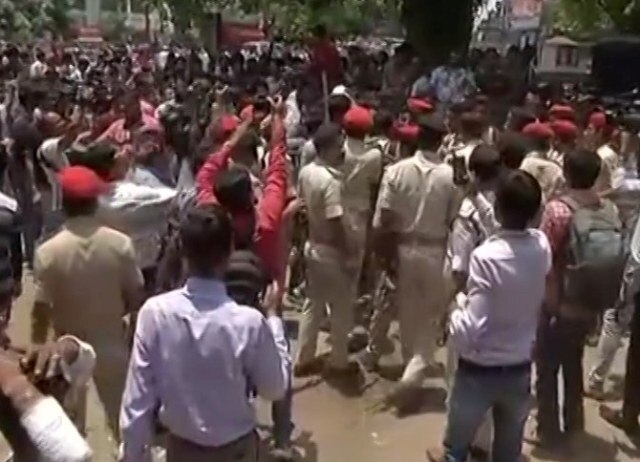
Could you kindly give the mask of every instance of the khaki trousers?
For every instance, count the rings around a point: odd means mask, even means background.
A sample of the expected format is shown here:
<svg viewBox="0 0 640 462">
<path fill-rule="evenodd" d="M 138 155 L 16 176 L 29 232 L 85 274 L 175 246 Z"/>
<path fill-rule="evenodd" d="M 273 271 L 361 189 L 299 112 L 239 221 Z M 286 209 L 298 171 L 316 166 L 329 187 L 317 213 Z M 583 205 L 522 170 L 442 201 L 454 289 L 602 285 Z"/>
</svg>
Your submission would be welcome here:
<svg viewBox="0 0 640 462">
<path fill-rule="evenodd" d="M 344 256 L 340 256 L 333 248 L 308 242 L 305 246 L 305 256 L 308 287 L 308 298 L 303 308 L 300 326 L 300 343 L 295 364 L 302 365 L 310 363 L 316 357 L 317 341 L 320 326 L 329 307 L 331 330 L 331 343 L 330 366 L 337 368 L 345 368 L 348 364 L 348 336 L 353 324 L 353 310 L 357 289 L 357 278 L 359 273 L 358 268 L 348 269 L 344 261 Z"/>
<path fill-rule="evenodd" d="M 397 300 L 403 358 L 406 364 L 401 382 L 415 386 L 420 386 L 425 377 L 426 368 L 433 363 L 440 329 L 440 321 L 445 310 L 445 281 L 443 273 L 445 250 L 443 246 L 400 245 L 398 255 Z"/>
<path fill-rule="evenodd" d="M 171 434 L 167 436 L 167 462 L 258 462 L 258 438 L 255 432 L 252 432 L 232 442 L 220 447 L 204 447 L 183 439 Z"/>
<path fill-rule="evenodd" d="M 373 301 L 373 312 L 369 328 L 369 338 L 368 351 L 376 356 L 380 356 L 383 350 L 383 346 L 388 342 L 388 334 L 392 321 L 397 318 L 396 286 L 386 271 L 381 271 L 377 278 Z"/>
<path fill-rule="evenodd" d="M 94 452 L 94 462 L 111 462 L 117 459 L 120 439 L 119 426 L 119 416 L 121 404 L 128 368 L 128 360 L 129 354 L 127 346 L 122 338 L 114 338 L 107 345 L 100 341 L 91 342 L 91 339 L 87 339 L 95 348 L 97 359 L 96 367 L 94 371 L 93 380 L 83 394 L 78 397 L 77 406 L 74 414 L 76 423 L 80 428 L 85 427 L 87 435 L 87 440 Z"/>
</svg>

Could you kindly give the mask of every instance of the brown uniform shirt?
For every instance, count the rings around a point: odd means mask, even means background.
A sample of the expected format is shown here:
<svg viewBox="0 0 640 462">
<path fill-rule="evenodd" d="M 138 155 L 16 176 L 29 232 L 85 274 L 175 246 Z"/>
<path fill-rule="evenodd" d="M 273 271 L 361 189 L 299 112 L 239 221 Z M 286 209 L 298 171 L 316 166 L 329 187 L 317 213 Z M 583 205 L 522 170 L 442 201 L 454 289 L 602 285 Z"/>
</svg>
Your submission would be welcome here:
<svg viewBox="0 0 640 462">
<path fill-rule="evenodd" d="M 529 173 L 537 180 L 540 185 L 543 195 L 543 199 L 545 202 L 561 194 L 564 187 L 564 178 L 562 170 L 555 162 L 529 154 L 522 162 L 520 169 Z"/>
<path fill-rule="evenodd" d="M 458 212 L 462 199 L 462 191 L 453 184 L 453 169 L 449 165 L 436 163 L 437 154 L 418 151 L 415 155 L 388 167 L 383 176 L 374 219 L 374 227 L 381 227 L 380 217 L 383 209 L 394 212 L 395 222 L 393 232 L 417 241 L 445 244 L 452 223 Z"/>
<path fill-rule="evenodd" d="M 122 233 L 100 225 L 96 217 L 77 217 L 68 220 L 61 231 L 37 249 L 35 260 L 36 301 L 46 303 L 52 307 L 52 320 L 56 334 L 71 334 L 95 344 L 112 343 L 114 338 L 123 338 L 122 319 L 126 309 L 125 300 L 134 296 L 143 286 L 142 274 L 137 266 L 131 239 Z"/>
</svg>

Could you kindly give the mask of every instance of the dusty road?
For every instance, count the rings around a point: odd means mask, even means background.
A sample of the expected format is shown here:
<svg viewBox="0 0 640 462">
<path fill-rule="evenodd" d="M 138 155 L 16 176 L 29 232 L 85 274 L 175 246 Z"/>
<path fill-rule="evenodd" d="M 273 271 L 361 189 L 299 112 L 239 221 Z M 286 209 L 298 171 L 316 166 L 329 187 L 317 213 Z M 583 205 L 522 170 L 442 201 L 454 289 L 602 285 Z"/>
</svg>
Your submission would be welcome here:
<svg viewBox="0 0 640 462">
<path fill-rule="evenodd" d="M 411 416 L 399 417 L 389 410 L 381 409 L 380 401 L 393 382 L 371 374 L 356 390 L 339 390 L 316 377 L 295 382 L 294 417 L 296 427 L 294 438 L 301 462 L 425 462 L 425 449 L 438 444 L 441 440 L 444 424 L 444 392 L 442 379 L 434 378 L 427 382 L 424 392 L 422 409 Z M 577 443 L 574 453 L 561 457 L 544 455 L 525 447 L 527 461 L 627 462 L 640 460 L 640 452 L 625 435 L 604 423 L 597 415 L 597 403 L 586 400 L 587 434 Z M 115 460 L 114 445 L 108 438 L 100 403 L 92 386 L 89 395 L 89 405 L 87 419 L 87 437 L 94 450 L 96 462 L 110 462 Z M 11 331 L 15 343 L 25 345 L 29 338 L 30 326 L 29 320 L 33 297 L 33 287 L 29 280 L 25 282 L 25 292 L 15 307 Z M 258 403 L 264 437 L 268 438 L 270 421 L 268 404 Z M 620 355 L 614 369 L 615 374 L 621 374 L 624 355 Z M 387 358 L 387 372 L 393 369 L 395 357 Z M 0 444 L 0 461 L 7 450 L 6 445 Z M 589 365 L 594 351 L 589 348 L 586 361 Z M 91 303 L 91 296 L 87 293 L 87 303 Z"/>
</svg>

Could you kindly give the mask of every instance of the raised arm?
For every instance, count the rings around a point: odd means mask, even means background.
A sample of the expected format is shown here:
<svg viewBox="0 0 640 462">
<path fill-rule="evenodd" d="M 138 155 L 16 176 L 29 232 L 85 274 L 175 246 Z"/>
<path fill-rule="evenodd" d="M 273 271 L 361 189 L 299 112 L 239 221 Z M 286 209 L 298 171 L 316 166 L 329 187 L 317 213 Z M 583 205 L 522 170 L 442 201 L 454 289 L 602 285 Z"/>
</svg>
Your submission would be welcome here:
<svg viewBox="0 0 640 462">
<path fill-rule="evenodd" d="M 208 202 L 214 199 L 213 186 L 216 177 L 220 172 L 226 168 L 229 159 L 233 151 L 239 140 L 243 137 L 251 123 L 250 119 L 244 120 L 231 137 L 220 149 L 210 154 L 205 162 L 198 172 L 196 178 L 197 199 L 199 203 L 204 202 Z"/>
<path fill-rule="evenodd" d="M 287 150 L 283 114 L 285 105 L 280 97 L 273 103 L 274 109 L 274 115 L 272 119 L 272 133 L 270 146 L 269 163 L 266 169 L 264 185 L 262 198 L 257 208 L 257 225 L 264 230 L 274 231 L 280 228 L 283 212 L 286 205 L 287 193 L 287 177 L 286 158 Z"/>
</svg>

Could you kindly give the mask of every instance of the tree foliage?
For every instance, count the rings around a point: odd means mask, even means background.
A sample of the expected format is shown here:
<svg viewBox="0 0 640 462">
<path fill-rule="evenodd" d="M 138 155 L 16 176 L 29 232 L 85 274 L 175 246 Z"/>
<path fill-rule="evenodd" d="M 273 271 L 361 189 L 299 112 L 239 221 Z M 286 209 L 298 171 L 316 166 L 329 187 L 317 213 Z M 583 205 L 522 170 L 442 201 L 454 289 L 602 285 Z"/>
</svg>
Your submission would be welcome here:
<svg viewBox="0 0 640 462">
<path fill-rule="evenodd" d="M 558 0 L 554 5 L 554 26 L 561 31 L 581 35 L 590 35 L 601 31 L 605 31 L 624 34 L 640 34 L 640 3 L 636 0 Z"/>
<path fill-rule="evenodd" d="M 435 63 L 445 60 L 452 51 L 465 52 L 469 43 L 476 12 L 483 3 L 483 0 L 429 0 L 428 4 L 420 0 L 405 0 L 400 2 L 401 18 L 406 30 L 408 40 L 424 58 Z"/>
<path fill-rule="evenodd" d="M 0 0 L 0 33 L 3 37 L 11 39 L 27 39 L 33 37 L 41 36 L 43 32 L 47 31 L 57 34 L 64 34 L 69 26 L 68 11 L 72 4 L 72 0 Z"/>
</svg>

